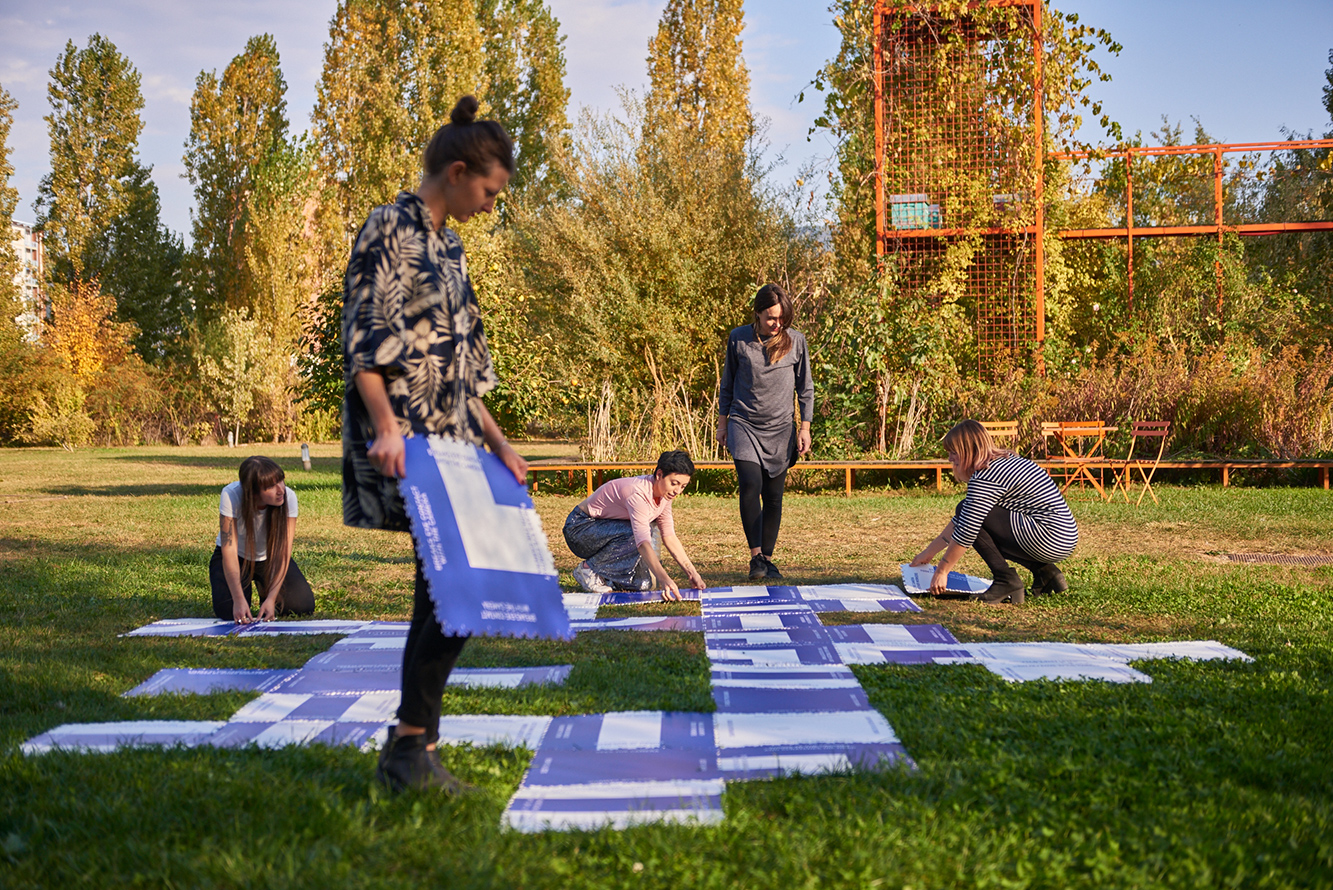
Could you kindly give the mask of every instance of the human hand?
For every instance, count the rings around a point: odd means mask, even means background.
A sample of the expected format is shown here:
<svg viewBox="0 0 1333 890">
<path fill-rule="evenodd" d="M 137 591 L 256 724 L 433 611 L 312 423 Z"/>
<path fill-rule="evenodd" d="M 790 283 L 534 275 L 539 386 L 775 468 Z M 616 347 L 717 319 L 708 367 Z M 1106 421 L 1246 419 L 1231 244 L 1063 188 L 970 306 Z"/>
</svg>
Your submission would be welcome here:
<svg viewBox="0 0 1333 890">
<path fill-rule="evenodd" d="M 658 580 L 662 581 L 663 589 L 662 597 L 663 601 L 680 601 L 682 598 L 677 584 L 669 576 Z"/>
<path fill-rule="evenodd" d="M 802 429 L 798 433 L 797 441 L 798 449 L 798 455 L 803 456 L 811 452 L 812 446 L 812 440 L 811 433 L 807 430 Z"/>
<path fill-rule="evenodd" d="M 271 596 L 264 599 L 261 604 L 258 617 L 258 621 L 269 621 L 274 619 L 276 610 L 276 596 Z"/>
<path fill-rule="evenodd" d="M 402 435 L 396 433 L 389 435 L 378 435 L 370 445 L 367 451 L 367 458 L 373 467 L 383 475 L 393 478 L 402 478 L 405 474 L 405 441 Z"/>
<path fill-rule="evenodd" d="M 524 485 L 529 469 L 527 461 L 512 448 L 506 441 L 497 455 L 513 474 L 520 485 Z"/>
<path fill-rule="evenodd" d="M 243 599 L 239 600 L 233 599 L 233 620 L 238 623 L 243 624 L 252 623 L 253 619 L 249 603 Z"/>
<path fill-rule="evenodd" d="M 694 571 L 689 574 L 689 582 L 694 589 L 703 590 L 706 588 L 706 584 L 699 573 Z"/>
<path fill-rule="evenodd" d="M 931 559 L 931 555 L 928 550 L 923 550 L 911 559 L 909 566 L 918 567 L 924 565 L 929 564 Z"/>
<path fill-rule="evenodd" d="M 727 426 L 724 424 L 720 424 L 715 431 L 715 437 L 719 446 L 725 449 L 727 444 Z"/>
<path fill-rule="evenodd" d="M 947 594 L 947 583 L 949 571 L 942 566 L 936 566 L 929 588 L 930 595 L 937 597 Z"/>
</svg>

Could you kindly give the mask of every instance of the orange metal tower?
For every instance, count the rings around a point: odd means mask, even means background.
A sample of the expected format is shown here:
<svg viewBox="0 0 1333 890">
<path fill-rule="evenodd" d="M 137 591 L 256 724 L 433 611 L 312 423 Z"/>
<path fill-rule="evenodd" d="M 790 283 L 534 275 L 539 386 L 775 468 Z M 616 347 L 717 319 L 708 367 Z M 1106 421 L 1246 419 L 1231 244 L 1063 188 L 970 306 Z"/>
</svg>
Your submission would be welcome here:
<svg viewBox="0 0 1333 890">
<path fill-rule="evenodd" d="M 930 6 L 877 2 L 874 17 L 874 76 L 877 255 L 893 266 L 902 289 L 933 304 L 952 298 L 976 313 L 978 367 L 984 374 L 1008 357 L 1021 360 L 1044 340 L 1042 159 L 1043 154 L 1042 7 L 1040 0 L 990 0 L 989 7 L 1004 12 L 985 18 L 942 18 Z"/>
</svg>

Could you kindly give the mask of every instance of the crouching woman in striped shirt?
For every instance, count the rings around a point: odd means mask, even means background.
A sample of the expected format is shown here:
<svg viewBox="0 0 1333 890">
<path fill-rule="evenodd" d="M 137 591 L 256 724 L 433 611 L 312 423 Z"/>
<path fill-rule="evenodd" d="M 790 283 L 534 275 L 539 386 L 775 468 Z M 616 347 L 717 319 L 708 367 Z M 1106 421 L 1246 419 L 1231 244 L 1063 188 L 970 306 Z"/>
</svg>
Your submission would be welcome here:
<svg viewBox="0 0 1333 890">
<path fill-rule="evenodd" d="M 946 551 L 933 576 L 930 593 L 937 596 L 945 593 L 948 572 L 954 568 L 968 547 L 973 547 L 992 571 L 993 586 L 974 597 L 990 604 L 1025 602 L 1025 586 L 1010 560 L 1033 572 L 1032 595 L 1061 592 L 1069 588 L 1063 574 L 1055 564 L 1071 555 L 1078 541 L 1078 528 L 1068 506 L 1051 476 L 1037 464 L 995 445 L 987 430 L 976 420 L 962 420 L 942 439 L 956 479 L 967 484 L 967 492 L 941 533 L 911 561 L 913 566 L 926 565 L 939 551 Z"/>
</svg>

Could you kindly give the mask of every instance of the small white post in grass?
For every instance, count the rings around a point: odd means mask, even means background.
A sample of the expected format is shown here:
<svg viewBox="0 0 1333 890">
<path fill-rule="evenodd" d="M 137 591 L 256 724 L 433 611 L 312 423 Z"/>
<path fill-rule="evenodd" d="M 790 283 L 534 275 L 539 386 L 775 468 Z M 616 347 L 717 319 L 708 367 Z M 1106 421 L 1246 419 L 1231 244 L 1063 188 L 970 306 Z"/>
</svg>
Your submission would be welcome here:
<svg viewBox="0 0 1333 890">
<path fill-rule="evenodd" d="M 229 430 L 227 435 L 228 443 L 228 447 L 235 447 L 235 435 L 234 431 Z"/>
<path fill-rule="evenodd" d="M 309 446 L 307 443 L 301 443 L 301 456 L 304 469 L 308 471 L 311 470 L 311 460 Z"/>
</svg>

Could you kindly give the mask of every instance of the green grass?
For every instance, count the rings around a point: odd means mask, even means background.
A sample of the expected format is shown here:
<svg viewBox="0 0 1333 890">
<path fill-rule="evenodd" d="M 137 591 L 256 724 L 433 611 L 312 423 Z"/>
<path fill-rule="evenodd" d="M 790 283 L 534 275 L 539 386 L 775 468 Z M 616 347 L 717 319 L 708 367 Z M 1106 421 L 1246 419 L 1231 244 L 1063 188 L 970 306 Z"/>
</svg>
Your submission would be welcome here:
<svg viewBox="0 0 1333 890">
<path fill-rule="evenodd" d="M 500 829 L 499 816 L 528 764 L 525 751 L 448 748 L 448 765 L 482 790 L 461 799 L 382 795 L 373 782 L 373 756 L 345 749 L 152 750 L 23 758 L 18 743 L 59 723 L 133 719 L 225 719 L 250 697 L 244 694 L 123 699 L 121 694 L 163 667 L 296 667 L 331 644 L 332 637 L 125 639 L 116 635 L 158 618 L 208 615 L 206 565 L 216 527 L 217 494 L 246 452 L 280 457 L 300 498 L 297 557 L 316 590 L 319 617 L 405 618 L 411 601 L 407 538 L 342 528 L 336 448 L 316 446 L 315 470 L 303 472 L 292 445 L 244 449 L 14 450 L 0 456 L 0 887 L 954 887 L 1333 887 L 1333 570 L 1228 564 L 1219 554 L 1240 551 L 1333 553 L 1333 494 L 1316 489 L 1162 488 L 1160 507 L 1074 501 L 1084 540 L 1066 567 L 1071 592 L 1012 609 L 927 601 L 922 615 L 827 615 L 825 621 L 941 622 L 962 639 L 1113 641 L 1216 639 L 1253 655 L 1249 663 L 1140 662 L 1153 684 L 1005 683 L 978 666 L 857 667 L 862 684 L 901 737 L 920 769 L 732 784 L 724 796 L 726 822 L 711 828 L 649 826 L 630 830 L 522 835 Z M 471 643 L 460 663 L 473 666 L 575 664 L 566 685 L 512 690 L 449 690 L 446 712 L 563 714 L 633 709 L 709 710 L 707 663 L 697 634 L 597 633 L 569 643 L 490 640 Z M 789 497 L 778 563 L 795 583 L 886 581 L 946 520 L 959 493 L 861 491 Z M 747 562 L 733 498 L 692 494 L 675 508 L 681 537 L 710 584 L 741 583 Z M 536 501 L 552 540 L 578 495 L 542 495 Z M 603 614 L 690 613 L 693 603 L 607 609 Z M 554 551 L 567 584 L 574 559 L 559 545 Z"/>
</svg>

